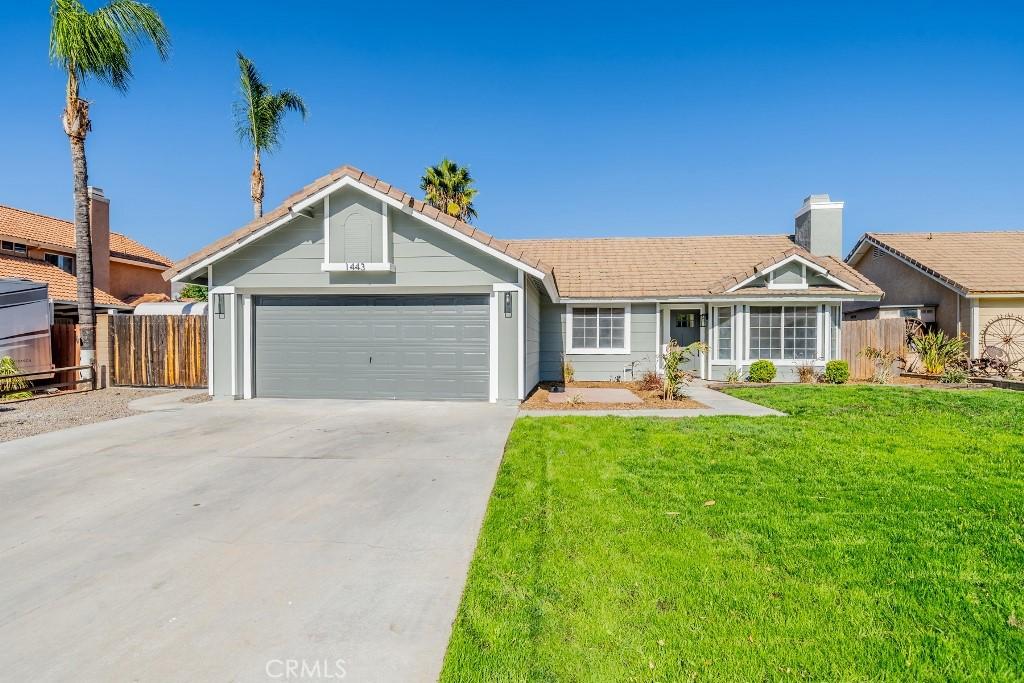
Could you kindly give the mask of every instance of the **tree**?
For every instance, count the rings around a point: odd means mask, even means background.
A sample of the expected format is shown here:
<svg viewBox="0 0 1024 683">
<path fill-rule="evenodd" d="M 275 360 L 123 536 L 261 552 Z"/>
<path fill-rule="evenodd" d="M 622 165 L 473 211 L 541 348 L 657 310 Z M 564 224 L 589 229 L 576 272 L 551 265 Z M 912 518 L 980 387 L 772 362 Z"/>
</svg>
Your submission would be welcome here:
<svg viewBox="0 0 1024 683">
<path fill-rule="evenodd" d="M 186 299 L 194 301 L 203 302 L 208 301 L 208 288 L 204 286 L 196 284 L 187 284 L 179 291 L 179 297 L 182 299 Z"/>
<path fill-rule="evenodd" d="M 437 209 L 468 223 L 478 215 L 472 203 L 478 192 L 473 186 L 474 182 L 468 167 L 460 167 L 456 162 L 444 157 L 439 164 L 426 169 L 421 179 L 420 187 L 425 193 L 425 200 Z"/>
<path fill-rule="evenodd" d="M 93 12 L 87 11 L 80 0 L 52 0 L 51 11 L 50 57 L 66 74 L 66 103 L 62 118 L 64 130 L 70 142 L 73 177 L 74 215 L 78 312 L 80 329 L 81 361 L 84 366 L 95 362 L 95 323 L 91 236 L 87 190 L 88 178 L 85 141 L 91 129 L 90 102 L 80 98 L 80 89 L 87 79 L 94 78 L 124 94 L 133 75 L 131 59 L 136 48 L 148 43 L 153 45 L 161 59 L 168 59 L 170 46 L 169 34 L 159 14 L 149 6 L 135 0 L 114 0 Z"/>
<path fill-rule="evenodd" d="M 241 53 L 237 52 L 241 83 L 241 100 L 235 104 L 236 129 L 240 140 L 253 149 L 253 167 L 250 180 L 250 186 L 254 218 L 259 218 L 263 215 L 264 177 L 261 166 L 261 153 L 269 153 L 279 147 L 283 115 L 288 111 L 299 112 L 304 120 L 307 116 L 307 109 L 301 97 L 292 91 L 284 90 L 274 93 L 269 84 L 265 83 L 252 62 Z"/>
</svg>

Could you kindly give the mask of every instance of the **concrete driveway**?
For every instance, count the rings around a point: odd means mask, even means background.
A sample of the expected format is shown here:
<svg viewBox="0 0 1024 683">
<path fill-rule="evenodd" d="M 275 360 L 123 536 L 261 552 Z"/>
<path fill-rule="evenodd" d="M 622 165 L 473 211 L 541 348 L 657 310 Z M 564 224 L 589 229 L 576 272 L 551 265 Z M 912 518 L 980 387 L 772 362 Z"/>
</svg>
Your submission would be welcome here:
<svg viewBox="0 0 1024 683">
<path fill-rule="evenodd" d="M 215 402 L 75 428 L 0 445 L 0 671 L 9 680 L 190 681 L 338 680 L 355 681 L 436 681 L 501 454 L 517 408 L 479 403 L 293 401 L 267 400 Z"/>
</svg>

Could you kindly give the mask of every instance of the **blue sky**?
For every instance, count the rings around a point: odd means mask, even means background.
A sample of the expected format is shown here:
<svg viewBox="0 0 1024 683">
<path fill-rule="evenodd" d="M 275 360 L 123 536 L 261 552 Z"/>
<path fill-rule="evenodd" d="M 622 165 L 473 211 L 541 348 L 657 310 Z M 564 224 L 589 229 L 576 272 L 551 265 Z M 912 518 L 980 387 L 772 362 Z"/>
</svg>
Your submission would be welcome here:
<svg viewBox="0 0 1024 683">
<path fill-rule="evenodd" d="M 421 169 L 447 155 L 470 166 L 479 183 L 478 225 L 499 237 L 725 234 L 788 231 L 803 196 L 821 191 L 846 201 L 846 246 L 865 230 L 1024 229 L 1024 15 L 1010 3 L 484 3 L 302 3 L 250 0 L 152 0 L 169 26 L 174 43 L 172 59 L 161 64 L 150 51 L 140 53 L 131 90 L 125 97 L 97 84 L 87 89 L 95 127 L 88 146 L 91 180 L 110 196 L 114 227 L 177 259 L 247 222 L 251 212 L 248 194 L 249 154 L 235 139 L 231 105 L 237 95 L 235 49 L 246 52 L 273 86 L 293 88 L 305 97 L 311 117 L 287 121 L 283 147 L 265 162 L 268 210 L 307 181 L 348 162 L 416 194 Z M 64 80 L 47 58 L 48 0 L 28 0 L 5 7 L 0 36 L 6 98 L 0 110 L 0 202 L 62 217 L 72 215 L 70 156 L 60 124 Z"/>
</svg>

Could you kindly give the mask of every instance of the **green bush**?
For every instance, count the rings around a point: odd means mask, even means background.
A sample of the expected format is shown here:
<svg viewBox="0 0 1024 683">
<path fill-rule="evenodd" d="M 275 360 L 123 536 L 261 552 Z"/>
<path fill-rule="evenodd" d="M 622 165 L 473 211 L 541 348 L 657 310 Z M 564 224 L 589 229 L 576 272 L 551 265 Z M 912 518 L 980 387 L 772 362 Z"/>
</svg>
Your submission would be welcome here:
<svg viewBox="0 0 1024 683">
<path fill-rule="evenodd" d="M 956 384 L 964 384 L 969 382 L 969 374 L 965 369 L 952 365 L 947 365 L 939 378 L 939 383 Z"/>
<path fill-rule="evenodd" d="M 825 382 L 833 384 L 841 384 L 845 383 L 849 380 L 850 374 L 849 365 L 847 361 L 843 360 L 832 360 L 827 363 L 825 367 L 824 378 Z"/>
<path fill-rule="evenodd" d="M 30 382 L 21 377 L 10 377 L 10 375 L 14 375 L 19 373 L 19 369 L 13 359 L 8 356 L 4 356 L 0 361 L 0 399 L 5 400 L 17 400 L 31 397 L 32 395 Z"/>
<path fill-rule="evenodd" d="M 748 377 L 749 381 L 759 383 L 769 383 L 773 381 L 777 374 L 776 366 L 770 360 L 758 360 L 751 364 L 748 370 Z"/>
</svg>

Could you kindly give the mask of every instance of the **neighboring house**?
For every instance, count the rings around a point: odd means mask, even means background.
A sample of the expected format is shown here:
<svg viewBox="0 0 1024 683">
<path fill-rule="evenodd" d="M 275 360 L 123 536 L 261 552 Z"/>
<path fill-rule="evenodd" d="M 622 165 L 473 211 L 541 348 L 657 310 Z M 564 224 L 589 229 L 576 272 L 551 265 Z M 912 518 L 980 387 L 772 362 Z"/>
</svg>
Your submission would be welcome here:
<svg viewBox="0 0 1024 683">
<path fill-rule="evenodd" d="M 881 287 L 885 294 L 879 304 L 850 303 L 843 306 L 846 319 L 868 319 L 876 317 L 918 317 L 953 336 L 968 335 L 971 357 L 979 357 L 986 326 L 997 317 L 1005 315 L 1024 316 L 1024 231 L 995 232 L 865 233 L 847 258 L 849 264 Z"/>
<path fill-rule="evenodd" d="M 840 261 L 842 203 L 814 195 L 798 213 L 796 236 L 502 241 L 439 211 L 386 183 L 347 165 L 309 184 L 271 212 L 171 267 L 165 278 L 211 286 L 210 391 L 217 396 L 469 399 L 520 400 L 542 379 L 560 379 L 563 356 L 573 362 L 578 380 L 630 379 L 657 367 L 666 342 L 707 341 L 712 352 L 695 357 L 691 368 L 702 377 L 724 378 L 731 368 L 742 373 L 755 358 L 772 358 L 780 368 L 780 379 L 794 379 L 798 363 L 821 365 L 840 354 L 841 304 L 853 300 L 877 301 L 881 290 Z"/>
<path fill-rule="evenodd" d="M 0 277 L 22 278 L 48 283 L 56 317 L 77 318 L 77 286 L 75 276 L 75 243 L 74 226 L 71 222 L 11 207 L 0 205 Z M 94 295 L 97 308 L 131 308 L 134 299 L 146 294 L 170 294 L 170 287 L 161 274 L 171 263 L 169 259 L 124 235 L 110 230 L 109 201 L 99 188 L 89 188 L 93 253 Z"/>
</svg>

